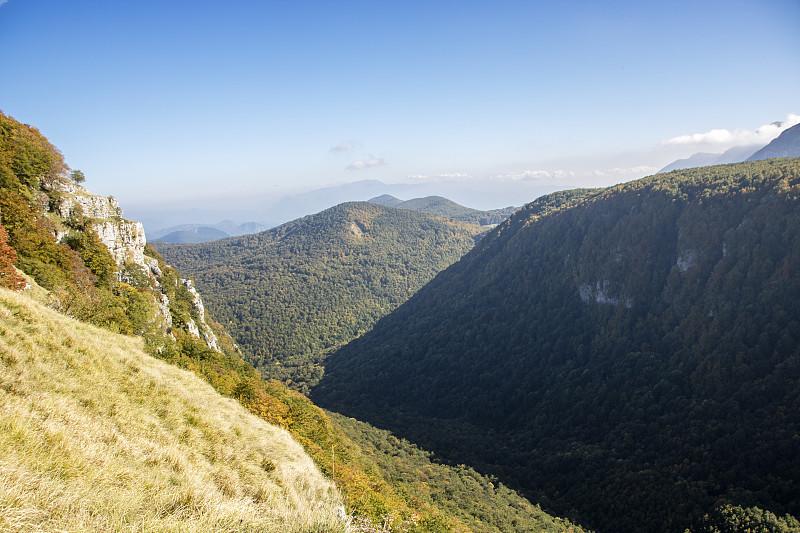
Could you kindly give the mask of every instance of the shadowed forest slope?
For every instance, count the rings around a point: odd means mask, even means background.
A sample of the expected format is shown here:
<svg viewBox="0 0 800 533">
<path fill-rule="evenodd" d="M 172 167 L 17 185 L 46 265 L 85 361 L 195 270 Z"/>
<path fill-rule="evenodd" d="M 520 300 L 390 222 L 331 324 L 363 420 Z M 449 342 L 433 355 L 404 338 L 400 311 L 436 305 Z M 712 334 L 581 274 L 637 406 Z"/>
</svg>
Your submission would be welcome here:
<svg viewBox="0 0 800 533">
<path fill-rule="evenodd" d="M 393 430 L 456 462 L 467 462 L 518 486 L 529 496 L 600 531 L 680 531 L 698 521 L 718 500 L 744 506 L 758 505 L 779 513 L 800 511 L 800 345 L 800 160 L 779 159 L 672 172 L 598 191 L 585 191 L 564 203 L 566 192 L 542 198 L 522 209 L 370 331 L 327 358 L 326 375 L 312 395 L 319 404 Z"/>
</svg>

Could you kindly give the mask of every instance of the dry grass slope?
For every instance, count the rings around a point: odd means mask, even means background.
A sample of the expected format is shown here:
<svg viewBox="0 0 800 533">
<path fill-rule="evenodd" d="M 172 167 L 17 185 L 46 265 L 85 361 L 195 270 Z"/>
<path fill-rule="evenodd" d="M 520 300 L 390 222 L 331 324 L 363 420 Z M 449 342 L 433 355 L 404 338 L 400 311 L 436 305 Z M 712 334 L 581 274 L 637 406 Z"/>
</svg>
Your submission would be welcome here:
<svg viewBox="0 0 800 533">
<path fill-rule="evenodd" d="M 340 498 L 333 484 L 323 477 L 300 446 L 285 432 L 246 412 L 237 402 L 222 397 L 196 376 L 149 357 L 141 350 L 141 339 L 117 335 L 65 317 L 22 295 L 2 289 L 0 293 L 0 531 L 345 531 L 336 516 Z"/>
</svg>

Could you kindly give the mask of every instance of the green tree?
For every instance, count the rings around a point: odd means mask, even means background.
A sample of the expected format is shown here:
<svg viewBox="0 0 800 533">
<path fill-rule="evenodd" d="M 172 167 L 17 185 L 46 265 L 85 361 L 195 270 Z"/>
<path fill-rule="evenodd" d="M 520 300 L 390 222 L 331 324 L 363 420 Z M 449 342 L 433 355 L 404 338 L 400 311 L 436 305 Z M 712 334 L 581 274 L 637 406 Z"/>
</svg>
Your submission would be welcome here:
<svg viewBox="0 0 800 533">
<path fill-rule="evenodd" d="M 79 170 L 73 170 L 70 175 L 73 181 L 77 184 L 81 184 L 85 182 L 85 176 L 83 172 Z"/>
<path fill-rule="evenodd" d="M 113 280 L 117 270 L 116 264 L 107 247 L 100 239 L 97 233 L 88 228 L 81 232 L 73 232 L 65 239 L 67 244 L 72 248 L 80 253 L 83 258 L 86 265 L 101 282 L 108 284 Z"/>
<path fill-rule="evenodd" d="M 744 508 L 740 506 L 728 504 L 721 504 L 710 513 L 704 516 L 699 527 L 693 531 L 698 533 L 800 533 L 800 522 L 791 515 L 778 516 L 769 511 L 756 507 Z"/>
</svg>

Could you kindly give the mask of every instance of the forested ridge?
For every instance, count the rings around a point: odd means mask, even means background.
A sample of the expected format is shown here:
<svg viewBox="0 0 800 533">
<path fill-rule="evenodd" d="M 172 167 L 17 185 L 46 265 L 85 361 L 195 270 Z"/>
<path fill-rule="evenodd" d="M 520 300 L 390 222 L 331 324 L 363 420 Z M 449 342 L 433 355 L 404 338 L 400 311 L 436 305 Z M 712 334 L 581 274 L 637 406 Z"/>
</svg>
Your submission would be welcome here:
<svg viewBox="0 0 800 533">
<path fill-rule="evenodd" d="M 428 214 L 362 202 L 342 204 L 264 232 L 200 244 L 154 244 L 167 260 L 194 278 L 212 311 L 231 332 L 247 358 L 268 378 L 275 378 L 304 391 L 319 380 L 323 371 L 323 362 L 329 351 L 365 332 L 381 317 L 392 311 L 438 273 L 471 249 L 482 230 L 479 226 L 457 222 Z"/>
<path fill-rule="evenodd" d="M 499 224 L 517 211 L 518 207 L 509 207 L 485 211 L 478 210 L 466 207 L 446 198 L 438 196 L 430 196 L 402 201 L 390 195 L 383 195 L 370 200 L 370 202 L 397 208 L 423 212 L 448 218 L 454 220 L 482 226 L 489 226 Z"/>
<path fill-rule="evenodd" d="M 464 462 L 522 489 L 534 501 L 600 531 L 683 531 L 686 527 L 716 531 L 707 514 L 718 504 L 717 521 L 744 524 L 742 515 L 765 516 L 759 507 L 779 515 L 800 513 L 800 350 L 800 159 L 773 160 L 676 171 L 605 189 L 555 193 L 527 205 L 375 327 L 328 357 L 325 376 L 311 396 L 321 405 L 395 431 L 453 462 Z M 790 518 L 767 531 L 797 530 L 797 522 Z"/>
</svg>

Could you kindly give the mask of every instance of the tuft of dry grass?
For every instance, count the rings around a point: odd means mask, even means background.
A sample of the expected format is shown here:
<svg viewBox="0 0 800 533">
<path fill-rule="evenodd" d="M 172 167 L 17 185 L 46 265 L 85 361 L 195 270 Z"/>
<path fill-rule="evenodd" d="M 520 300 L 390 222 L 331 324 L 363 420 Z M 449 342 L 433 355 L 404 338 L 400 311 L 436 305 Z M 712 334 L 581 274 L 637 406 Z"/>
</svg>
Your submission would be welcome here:
<svg viewBox="0 0 800 533">
<path fill-rule="evenodd" d="M 142 349 L 141 339 L 114 334 L 61 315 L 26 296 L 2 289 L 0 293 L 0 531 L 108 531 L 153 532 L 260 531 L 345 531 L 346 525 L 336 516 L 341 500 L 333 484 L 322 475 L 301 447 L 288 433 L 249 413 L 233 400 L 222 397 L 198 377 L 148 356 Z"/>
</svg>

